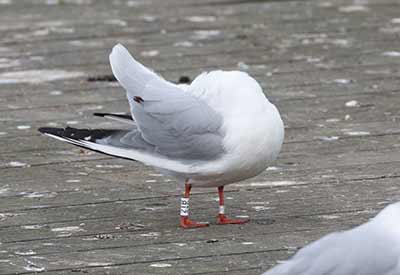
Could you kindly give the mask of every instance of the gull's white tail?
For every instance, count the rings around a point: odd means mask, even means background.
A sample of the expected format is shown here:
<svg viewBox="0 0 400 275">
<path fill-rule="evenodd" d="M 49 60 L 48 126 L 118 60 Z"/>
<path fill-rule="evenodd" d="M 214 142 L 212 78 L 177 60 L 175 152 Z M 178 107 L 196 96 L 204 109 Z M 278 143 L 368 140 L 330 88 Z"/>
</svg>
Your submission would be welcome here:
<svg viewBox="0 0 400 275">
<path fill-rule="evenodd" d="M 134 59 L 125 47 L 120 44 L 115 45 L 112 50 L 112 51 L 109 57 L 110 62 L 113 73 L 119 82 L 124 88 L 129 93 L 136 96 L 143 96 L 143 92 L 145 88 L 148 83 L 154 80 L 160 80 L 162 79 L 152 71 L 147 68 Z"/>
</svg>

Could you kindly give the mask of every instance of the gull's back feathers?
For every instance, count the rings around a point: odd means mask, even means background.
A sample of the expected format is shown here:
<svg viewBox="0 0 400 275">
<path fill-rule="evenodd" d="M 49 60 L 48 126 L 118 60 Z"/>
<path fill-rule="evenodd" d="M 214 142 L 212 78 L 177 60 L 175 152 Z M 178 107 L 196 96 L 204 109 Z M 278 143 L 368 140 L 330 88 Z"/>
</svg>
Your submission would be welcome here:
<svg viewBox="0 0 400 275">
<path fill-rule="evenodd" d="M 393 275 L 400 274 L 400 203 L 396 203 L 387 207 L 372 220 L 351 230 L 333 233 L 326 236 L 306 246 L 298 252 L 289 260 L 271 269 L 262 275 L 378 275 Z"/>
</svg>

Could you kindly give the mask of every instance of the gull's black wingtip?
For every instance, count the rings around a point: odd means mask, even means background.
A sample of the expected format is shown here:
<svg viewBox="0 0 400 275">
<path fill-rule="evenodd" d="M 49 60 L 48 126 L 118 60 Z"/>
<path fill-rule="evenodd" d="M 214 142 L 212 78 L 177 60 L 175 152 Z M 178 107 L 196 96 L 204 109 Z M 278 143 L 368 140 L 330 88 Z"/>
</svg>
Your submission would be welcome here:
<svg viewBox="0 0 400 275">
<path fill-rule="evenodd" d="M 46 134 L 53 131 L 54 128 L 46 127 L 41 127 L 37 130 L 43 134 Z"/>
<path fill-rule="evenodd" d="M 37 129 L 39 130 L 38 131 L 43 134 L 55 134 L 61 130 L 62 130 L 61 128 L 45 127 L 41 127 Z"/>
<path fill-rule="evenodd" d="M 133 121 L 131 114 L 123 113 L 93 113 L 94 116 L 101 117 L 102 117 L 119 118 L 128 120 L 132 120 Z"/>
<path fill-rule="evenodd" d="M 107 115 L 109 113 L 93 113 L 94 116 L 103 117 Z"/>
</svg>

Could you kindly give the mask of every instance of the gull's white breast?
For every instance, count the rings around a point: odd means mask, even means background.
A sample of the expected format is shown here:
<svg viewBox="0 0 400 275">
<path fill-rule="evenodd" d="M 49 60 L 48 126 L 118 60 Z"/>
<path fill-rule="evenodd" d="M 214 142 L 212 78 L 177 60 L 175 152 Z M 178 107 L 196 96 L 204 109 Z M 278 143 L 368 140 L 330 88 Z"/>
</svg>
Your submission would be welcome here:
<svg viewBox="0 0 400 275">
<path fill-rule="evenodd" d="M 277 158 L 283 142 L 284 134 L 284 126 L 278 111 L 275 106 L 268 101 L 258 83 L 246 73 L 235 71 L 230 72 L 216 71 L 207 74 L 203 74 L 196 78 L 188 90 L 194 95 L 202 99 L 222 116 L 224 138 L 223 142 L 225 153 L 219 160 L 211 162 L 202 167 L 203 173 L 190 177 L 192 184 L 203 186 L 216 186 L 228 184 L 256 176 L 268 167 L 269 163 Z"/>
</svg>

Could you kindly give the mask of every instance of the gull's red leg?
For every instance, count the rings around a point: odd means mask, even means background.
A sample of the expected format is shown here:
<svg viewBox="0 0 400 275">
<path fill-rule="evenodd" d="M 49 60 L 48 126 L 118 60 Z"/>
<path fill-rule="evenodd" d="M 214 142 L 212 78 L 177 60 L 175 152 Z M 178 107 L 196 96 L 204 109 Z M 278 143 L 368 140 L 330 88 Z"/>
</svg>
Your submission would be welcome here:
<svg viewBox="0 0 400 275">
<path fill-rule="evenodd" d="M 181 198 L 181 202 L 180 223 L 180 224 L 183 229 L 192 228 L 205 227 L 210 225 L 207 223 L 200 223 L 193 221 L 189 219 L 189 198 L 192 185 L 186 182 L 185 185 L 185 191 L 184 196 L 185 197 Z"/>
<path fill-rule="evenodd" d="M 243 224 L 248 222 L 250 220 L 246 219 L 232 219 L 228 218 L 225 216 L 224 197 L 224 190 L 223 192 L 224 186 L 220 186 L 218 187 L 219 201 L 219 213 L 217 219 L 218 217 L 218 224 Z"/>
</svg>

